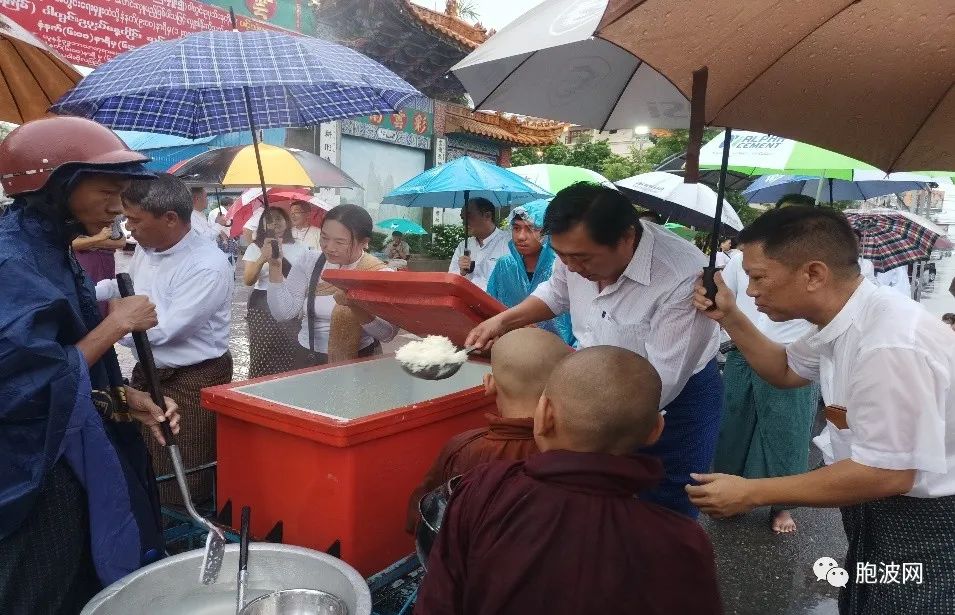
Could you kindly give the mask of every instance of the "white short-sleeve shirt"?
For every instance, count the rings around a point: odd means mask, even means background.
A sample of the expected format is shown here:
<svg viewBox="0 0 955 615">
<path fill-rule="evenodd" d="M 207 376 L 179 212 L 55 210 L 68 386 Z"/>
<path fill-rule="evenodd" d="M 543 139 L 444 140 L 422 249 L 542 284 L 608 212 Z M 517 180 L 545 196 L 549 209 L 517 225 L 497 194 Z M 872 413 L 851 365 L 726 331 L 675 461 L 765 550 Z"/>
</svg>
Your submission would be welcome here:
<svg viewBox="0 0 955 615">
<path fill-rule="evenodd" d="M 291 264 L 297 262 L 309 247 L 297 241 L 293 243 L 286 243 L 282 244 L 281 249 L 283 257 Z M 267 290 L 269 285 L 269 263 L 265 262 L 262 267 L 254 287 L 255 290 Z M 248 263 L 253 263 L 257 261 L 261 254 L 261 248 L 254 242 L 247 247 L 242 260 Z"/>
<path fill-rule="evenodd" d="M 691 376 L 700 371 L 715 357 L 719 347 L 719 330 L 716 324 L 694 308 L 692 302 L 695 284 L 707 259 L 693 244 L 655 224 L 642 222 L 643 232 L 633 258 L 618 281 L 600 291 L 597 283 L 569 271 L 561 260 L 556 260 L 551 278 L 540 285 L 532 294 L 546 304 L 554 314 L 570 313 L 575 336 L 581 348 L 603 345 L 611 345 L 625 348 L 645 357 L 655 367 L 662 381 L 661 408 L 677 397 Z"/>
<path fill-rule="evenodd" d="M 872 467 L 896 470 L 915 469 L 916 477 L 913 488 L 907 495 L 917 497 L 938 497 L 955 495 L 955 397 L 950 390 L 955 372 L 955 334 L 917 303 L 889 289 L 864 280 L 837 316 L 823 328 L 814 327 L 806 335 L 787 347 L 790 368 L 804 378 L 819 381 L 825 404 L 846 407 L 848 429 L 840 430 L 828 421 L 821 435 L 814 439 L 828 465 L 846 459 Z"/>
<path fill-rule="evenodd" d="M 481 289 L 486 290 L 489 279 L 499 258 L 509 253 L 510 234 L 496 228 L 481 244 L 474 237 L 467 240 L 471 258 L 475 265 L 473 273 L 464 276 Z M 458 264 L 465 251 L 465 242 L 461 241 L 453 254 L 449 268 L 449 272 L 459 274 L 460 270 Z"/>
</svg>

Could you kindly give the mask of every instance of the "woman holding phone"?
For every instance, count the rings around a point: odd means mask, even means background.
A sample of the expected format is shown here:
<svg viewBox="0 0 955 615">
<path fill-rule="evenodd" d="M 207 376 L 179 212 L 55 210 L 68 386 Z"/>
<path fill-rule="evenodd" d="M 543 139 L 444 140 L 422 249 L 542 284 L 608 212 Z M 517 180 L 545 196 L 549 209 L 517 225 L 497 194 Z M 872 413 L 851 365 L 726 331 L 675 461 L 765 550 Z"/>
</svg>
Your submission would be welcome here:
<svg viewBox="0 0 955 615">
<path fill-rule="evenodd" d="M 243 277 L 245 285 L 254 287 L 248 302 L 247 321 L 250 360 L 249 377 L 254 378 L 287 371 L 293 368 L 293 356 L 297 343 L 296 337 L 299 329 L 301 314 L 293 315 L 291 319 L 281 322 L 273 318 L 268 306 L 267 295 L 270 261 L 273 255 L 278 255 L 283 273 L 287 273 L 291 268 L 291 263 L 298 259 L 307 250 L 307 246 L 296 241 L 292 234 L 292 225 L 287 213 L 282 208 L 270 208 L 261 216 L 253 242 L 248 247 L 243 257 L 244 265 Z"/>
</svg>

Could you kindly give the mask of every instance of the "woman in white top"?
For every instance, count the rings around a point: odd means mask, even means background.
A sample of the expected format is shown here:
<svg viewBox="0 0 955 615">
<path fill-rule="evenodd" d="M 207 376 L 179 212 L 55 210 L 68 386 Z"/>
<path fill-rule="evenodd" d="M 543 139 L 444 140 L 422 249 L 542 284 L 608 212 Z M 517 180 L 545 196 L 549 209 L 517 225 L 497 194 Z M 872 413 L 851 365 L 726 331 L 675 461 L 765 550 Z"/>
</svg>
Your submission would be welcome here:
<svg viewBox="0 0 955 615">
<path fill-rule="evenodd" d="M 725 267 L 733 256 L 741 251 L 738 248 L 738 241 L 733 238 L 724 238 L 720 244 L 720 250 L 716 256 L 716 266 L 721 269 Z"/>
<path fill-rule="evenodd" d="M 300 314 L 280 322 L 273 318 L 268 305 L 267 297 L 270 249 L 267 242 L 276 241 L 281 243 L 281 252 L 284 256 L 278 269 L 291 269 L 291 262 L 296 260 L 308 249 L 305 245 L 294 241 L 292 234 L 292 227 L 288 214 L 280 208 L 270 208 L 260 219 L 254 240 L 248 247 L 243 257 L 244 265 L 243 278 L 246 285 L 254 287 L 249 299 L 247 315 L 250 362 L 249 377 L 254 378 L 292 370 L 294 350 L 297 345 L 296 337 L 300 326 L 296 318 L 300 318 Z"/>
<path fill-rule="evenodd" d="M 383 262 L 366 252 L 374 226 L 368 212 L 356 205 L 340 205 L 328 212 L 321 227 L 320 238 L 321 251 L 307 250 L 293 265 L 286 278 L 280 268 L 273 265 L 269 273 L 268 304 L 272 314 L 278 321 L 293 318 L 304 309 L 306 315 L 299 336 L 295 369 L 380 354 L 381 344 L 394 338 L 398 331 L 397 327 L 351 304 L 340 290 L 320 278 L 323 269 L 376 270 L 389 270 Z"/>
<path fill-rule="evenodd" d="M 311 249 L 320 250 L 320 227 L 312 225 L 312 205 L 304 201 L 293 201 L 289 208 L 292 225 L 292 232 L 293 236 L 296 240 Z"/>
</svg>

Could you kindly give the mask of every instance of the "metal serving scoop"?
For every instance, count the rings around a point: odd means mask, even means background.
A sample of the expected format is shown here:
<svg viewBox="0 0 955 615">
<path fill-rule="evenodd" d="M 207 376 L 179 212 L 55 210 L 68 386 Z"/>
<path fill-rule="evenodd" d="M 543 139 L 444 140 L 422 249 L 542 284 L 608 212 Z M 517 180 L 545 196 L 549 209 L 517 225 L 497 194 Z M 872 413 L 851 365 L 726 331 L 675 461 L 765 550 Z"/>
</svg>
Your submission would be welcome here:
<svg viewBox="0 0 955 615">
<path fill-rule="evenodd" d="M 434 381 L 446 379 L 455 375 L 465 362 L 457 363 L 435 364 L 418 371 L 414 371 L 407 365 L 399 361 L 399 363 L 404 371 L 415 378 Z M 464 348 L 465 354 L 470 355 L 480 350 L 474 347 Z"/>
<path fill-rule="evenodd" d="M 181 453 L 176 438 L 167 421 L 159 424 L 163 435 L 186 510 L 195 523 L 208 531 L 204 555 L 200 571 L 200 582 L 204 585 L 214 584 L 218 577 L 223 560 L 226 541 L 223 530 L 199 514 L 195 509 L 186 479 L 186 472 Z M 162 394 L 149 339 L 145 332 L 134 332 L 133 337 L 141 367 L 145 376 L 150 395 L 154 403 L 162 410 L 166 410 L 165 400 Z M 115 277 L 122 297 L 128 297 L 134 294 L 133 282 L 128 274 L 120 273 Z"/>
</svg>

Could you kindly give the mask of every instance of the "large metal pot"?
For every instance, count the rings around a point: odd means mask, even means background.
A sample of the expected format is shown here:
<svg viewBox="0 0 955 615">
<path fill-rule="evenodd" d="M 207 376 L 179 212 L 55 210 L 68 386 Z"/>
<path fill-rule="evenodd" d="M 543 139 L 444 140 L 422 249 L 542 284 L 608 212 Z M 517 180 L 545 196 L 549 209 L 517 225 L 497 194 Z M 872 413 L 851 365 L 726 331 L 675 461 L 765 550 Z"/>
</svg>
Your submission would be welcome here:
<svg viewBox="0 0 955 615">
<path fill-rule="evenodd" d="M 245 605 L 238 615 L 349 615 L 347 607 L 341 599 L 328 593 L 314 590 L 294 589 L 281 591 L 262 596 Z"/>
<path fill-rule="evenodd" d="M 199 584 L 197 576 L 203 554 L 202 550 L 195 550 L 167 558 L 134 572 L 101 591 L 83 610 L 81 615 L 128 615 L 132 613 L 155 615 L 234 615 L 236 607 L 236 572 L 238 568 L 238 545 L 233 544 L 226 547 L 221 575 L 216 583 L 206 586 Z M 250 547 L 247 601 L 275 591 L 298 588 L 318 590 L 338 596 L 347 606 L 349 615 L 371 615 L 371 598 L 369 588 L 358 572 L 342 561 L 323 553 L 300 547 L 266 543 L 252 543 Z"/>
</svg>

